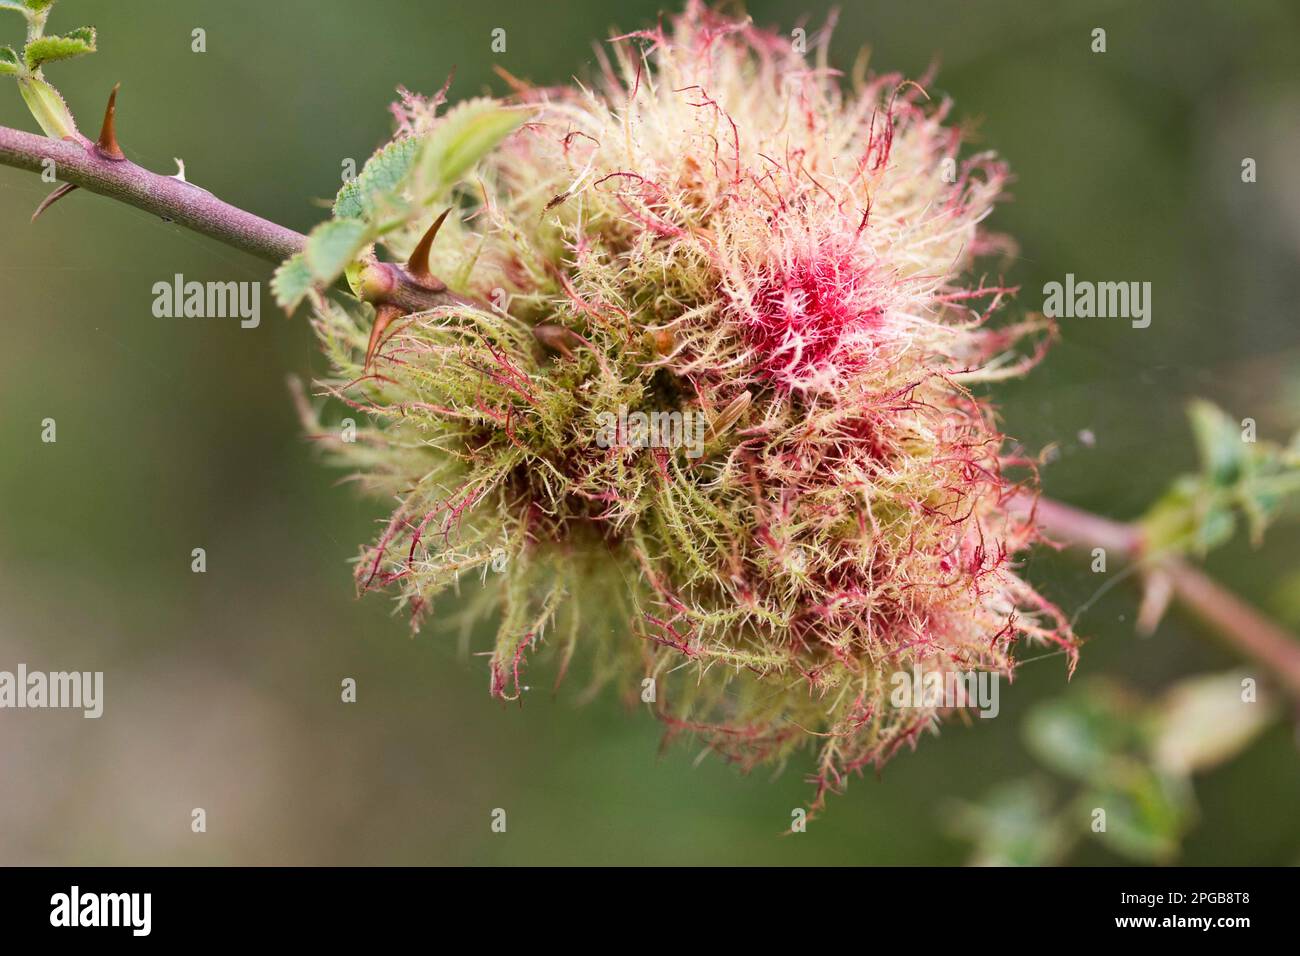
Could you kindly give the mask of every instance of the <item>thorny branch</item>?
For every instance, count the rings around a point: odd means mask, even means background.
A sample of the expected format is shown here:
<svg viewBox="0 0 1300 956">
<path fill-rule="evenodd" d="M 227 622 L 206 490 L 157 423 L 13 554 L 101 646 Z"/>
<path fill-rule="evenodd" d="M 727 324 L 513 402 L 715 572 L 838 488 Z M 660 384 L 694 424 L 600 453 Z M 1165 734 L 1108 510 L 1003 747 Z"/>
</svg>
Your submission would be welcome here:
<svg viewBox="0 0 1300 956">
<path fill-rule="evenodd" d="M 303 250 L 306 236 L 230 204 L 178 176 L 159 175 L 128 160 L 118 146 L 115 128 L 115 90 L 110 98 L 99 140 L 93 143 L 79 135 L 61 140 L 0 126 L 0 164 L 42 174 L 52 164 L 60 185 L 38 209 L 33 219 L 76 188 L 103 195 L 154 214 L 276 264 Z M 477 305 L 446 289 L 430 275 L 414 275 L 407 267 L 394 263 L 374 263 L 373 272 L 383 290 L 375 304 L 389 304 L 411 313 L 448 305 Z"/>
</svg>

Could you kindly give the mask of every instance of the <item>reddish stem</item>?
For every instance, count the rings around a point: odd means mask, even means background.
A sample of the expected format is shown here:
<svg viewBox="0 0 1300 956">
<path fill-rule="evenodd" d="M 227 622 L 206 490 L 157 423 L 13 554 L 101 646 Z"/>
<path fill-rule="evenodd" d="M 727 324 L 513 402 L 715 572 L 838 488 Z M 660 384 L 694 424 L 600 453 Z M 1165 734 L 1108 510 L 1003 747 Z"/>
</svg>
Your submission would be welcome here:
<svg viewBox="0 0 1300 956">
<path fill-rule="evenodd" d="M 1237 650 L 1269 668 L 1292 695 L 1300 700 L 1300 643 L 1286 630 L 1177 556 L 1145 556 L 1141 531 L 1137 526 L 1115 521 L 1041 497 L 1036 504 L 1036 517 L 1039 526 L 1047 536 L 1073 546 L 1088 548 L 1100 547 L 1132 560 L 1149 557 L 1171 583 L 1176 597 Z M 1011 506 L 1025 512 L 1033 505 L 1033 498 L 1020 498 Z"/>
</svg>

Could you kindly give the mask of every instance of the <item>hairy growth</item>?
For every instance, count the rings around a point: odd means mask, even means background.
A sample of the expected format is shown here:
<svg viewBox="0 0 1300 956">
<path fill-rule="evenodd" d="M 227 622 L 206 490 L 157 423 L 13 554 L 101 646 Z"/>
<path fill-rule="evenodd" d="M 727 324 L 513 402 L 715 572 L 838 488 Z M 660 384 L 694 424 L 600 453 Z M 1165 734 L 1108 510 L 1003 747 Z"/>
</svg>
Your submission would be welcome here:
<svg viewBox="0 0 1300 956">
<path fill-rule="evenodd" d="M 468 578 L 471 609 L 498 611 L 500 624 L 488 675 L 493 695 L 520 698 L 538 654 L 553 653 L 558 676 L 580 648 L 597 685 L 613 680 L 632 699 L 655 677 L 654 709 L 672 732 L 689 731 L 746 768 L 816 746 L 818 799 L 851 772 L 881 762 L 932 724 L 941 710 L 892 706 L 890 676 L 901 670 L 1010 672 L 1019 640 L 1052 642 L 1074 655 L 1074 638 L 1060 612 L 1015 574 L 1014 558 L 1034 537 L 1033 525 L 1012 517 L 1008 502 L 1033 490 L 1032 462 L 1009 459 L 991 409 L 973 387 L 1026 371 L 1036 360 L 1015 347 L 1051 331 L 1036 322 L 993 324 L 1008 289 L 971 277 L 973 258 L 998 246 L 980 227 L 1004 189 L 1008 172 L 990 153 L 964 154 L 947 105 L 895 75 L 843 77 L 825 65 L 824 42 L 810 61 L 786 38 L 692 5 L 667 26 L 619 37 L 601 50 L 602 74 L 592 87 L 537 88 L 514 80 L 510 101 L 471 101 L 442 114 L 442 99 L 402 95 L 396 137 L 341 194 L 335 220 L 279 278 L 282 293 L 316 268 L 347 229 L 366 245 L 347 273 L 362 298 L 381 270 L 369 242 L 408 257 L 443 207 L 451 208 L 424 259 L 458 299 L 428 312 L 349 310 L 316 297 L 316 326 L 336 373 L 322 388 L 372 420 L 353 443 L 316 428 L 369 491 L 395 500 L 393 515 L 356 564 L 361 589 L 391 588 L 419 625 L 453 604 L 447 593 Z M 690 412 L 708 421 L 702 455 L 628 439 L 600 441 L 602 420 L 632 413 Z"/>
</svg>

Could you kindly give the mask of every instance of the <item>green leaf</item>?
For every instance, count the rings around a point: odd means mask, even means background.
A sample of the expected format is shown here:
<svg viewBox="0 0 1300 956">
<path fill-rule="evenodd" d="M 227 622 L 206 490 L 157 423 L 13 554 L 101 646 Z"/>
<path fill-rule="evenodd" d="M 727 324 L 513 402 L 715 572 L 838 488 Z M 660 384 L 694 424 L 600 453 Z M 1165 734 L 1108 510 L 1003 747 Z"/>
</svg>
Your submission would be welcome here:
<svg viewBox="0 0 1300 956">
<path fill-rule="evenodd" d="M 1241 429 L 1228 415 L 1216 406 L 1206 400 L 1195 400 L 1188 405 L 1188 412 L 1199 453 L 1203 473 L 1216 487 L 1230 487 L 1241 478 L 1246 459 L 1247 443 L 1243 441 Z"/>
<path fill-rule="evenodd" d="M 1234 513 L 1229 505 L 1212 500 L 1201 512 L 1195 527 L 1194 550 L 1202 555 L 1232 539 L 1237 523 Z"/>
<path fill-rule="evenodd" d="M 951 818 L 951 827 L 956 834 L 974 842 L 975 849 L 969 864 L 977 866 L 1045 866 L 1059 864 L 1069 848 L 1071 838 L 1054 811 L 1051 794 L 1042 782 L 1034 779 L 1023 779 L 1000 785 L 976 804 L 961 804 Z"/>
<path fill-rule="evenodd" d="M 323 286 L 332 284 L 370 241 L 370 227 L 360 219 L 340 218 L 328 221 L 316 227 L 309 236 L 304 252 L 304 259 L 312 277 Z"/>
<path fill-rule="evenodd" d="M 1152 751 L 1157 765 L 1170 775 L 1183 776 L 1218 765 L 1244 749 L 1274 718 L 1276 711 L 1269 700 L 1246 696 L 1243 685 L 1244 674 L 1235 672 L 1187 678 L 1169 690 L 1157 710 Z"/>
<path fill-rule="evenodd" d="M 1251 483 L 1244 484 L 1239 490 L 1238 498 L 1248 523 L 1252 544 L 1258 546 L 1268 525 L 1276 515 L 1284 502 L 1284 496 L 1275 489 L 1261 483 Z"/>
<path fill-rule="evenodd" d="M 1290 497 L 1300 492 L 1300 463 L 1294 451 L 1266 441 L 1245 441 L 1237 423 L 1208 401 L 1194 401 L 1188 408 L 1202 464 L 1201 474 L 1182 476 L 1140 521 L 1151 551 L 1194 551 L 1201 555 L 1229 540 L 1236 529 L 1238 510 L 1247 522 L 1253 544 L 1258 545 L 1268 524 L 1276 517 Z"/>
<path fill-rule="evenodd" d="M 344 184 L 337 194 L 333 209 L 334 216 L 338 218 L 372 218 L 378 200 L 382 197 L 395 198 L 407 180 L 422 142 L 417 137 L 405 137 L 386 144 L 368 159 L 359 175 Z"/>
<path fill-rule="evenodd" d="M 314 286 L 312 274 L 306 263 L 302 254 L 296 254 L 283 262 L 274 272 L 270 286 L 276 304 L 288 312 L 293 312 Z"/>
<path fill-rule="evenodd" d="M 1185 475 L 1178 478 L 1164 495 L 1156 501 L 1140 521 L 1144 538 L 1150 551 L 1157 553 L 1169 550 L 1187 550 L 1195 537 L 1197 529 L 1196 510 L 1202 484 L 1197 476 Z"/>
<path fill-rule="evenodd" d="M 1130 766 L 1124 779 L 1109 786 L 1105 785 L 1091 791 L 1082 798 L 1084 808 L 1105 810 L 1105 830 L 1096 834 L 1113 851 L 1131 859 L 1146 863 L 1166 862 L 1177 853 L 1180 841 L 1190 822 L 1192 812 L 1191 791 L 1184 781 L 1159 774 L 1141 763 Z"/>
<path fill-rule="evenodd" d="M 23 67 L 18 55 L 11 47 L 0 47 L 0 75 L 7 75 L 16 74 L 22 71 Z"/>
<path fill-rule="evenodd" d="M 1025 725 L 1026 744 L 1039 760 L 1059 772 L 1084 782 L 1091 782 L 1109 772 L 1115 760 L 1137 749 L 1139 730 L 1136 722 L 1130 719 L 1133 706 L 1116 688 L 1103 684 L 1093 684 L 1067 697 L 1040 704 L 1031 711 Z"/>
<path fill-rule="evenodd" d="M 8 10 L 19 13 L 30 19 L 32 15 L 48 9 L 52 4 L 54 0 L 0 0 L 0 10 Z"/>
<path fill-rule="evenodd" d="M 1300 462 L 1294 460 L 1288 451 L 1270 443 L 1261 442 L 1253 446 L 1246 475 L 1235 490 L 1236 501 L 1247 518 L 1253 544 L 1258 545 L 1268 524 L 1281 512 L 1289 497 L 1300 492 Z"/>
<path fill-rule="evenodd" d="M 25 46 L 24 55 L 28 68 L 34 70 L 41 68 L 45 63 L 72 58 L 96 51 L 96 34 L 93 27 L 82 27 L 61 36 L 45 36 L 34 39 Z"/>
<path fill-rule="evenodd" d="M 337 194 L 333 209 L 335 217 L 341 219 L 363 219 L 375 226 L 386 206 L 404 211 L 403 193 L 409 190 L 422 205 L 431 202 L 452 187 L 527 117 L 523 112 L 502 107 L 493 99 L 480 99 L 465 103 L 453 110 L 425 137 L 407 136 L 389 143 L 371 156 L 358 176 L 343 185 Z"/>
<path fill-rule="evenodd" d="M 426 138 L 419 159 L 417 180 L 421 196 L 428 200 L 433 200 L 460 181 L 477 163 L 528 118 L 524 112 L 500 106 L 496 100 L 483 98 L 462 103 L 446 115 Z"/>
</svg>

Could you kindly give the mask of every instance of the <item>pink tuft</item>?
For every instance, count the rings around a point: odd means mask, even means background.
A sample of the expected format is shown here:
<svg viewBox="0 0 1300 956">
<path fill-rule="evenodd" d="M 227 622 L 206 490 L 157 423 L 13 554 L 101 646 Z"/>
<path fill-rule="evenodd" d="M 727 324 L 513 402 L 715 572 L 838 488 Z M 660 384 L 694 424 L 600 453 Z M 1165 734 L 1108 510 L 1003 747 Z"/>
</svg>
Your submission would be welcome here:
<svg viewBox="0 0 1300 956">
<path fill-rule="evenodd" d="M 822 251 L 780 265 L 761 280 L 742 319 L 748 345 L 754 350 L 759 371 L 779 384 L 792 389 L 828 386 L 861 364 L 870 348 L 874 332 L 880 327 L 884 310 L 874 295 L 862 265 L 850 254 Z"/>
</svg>

